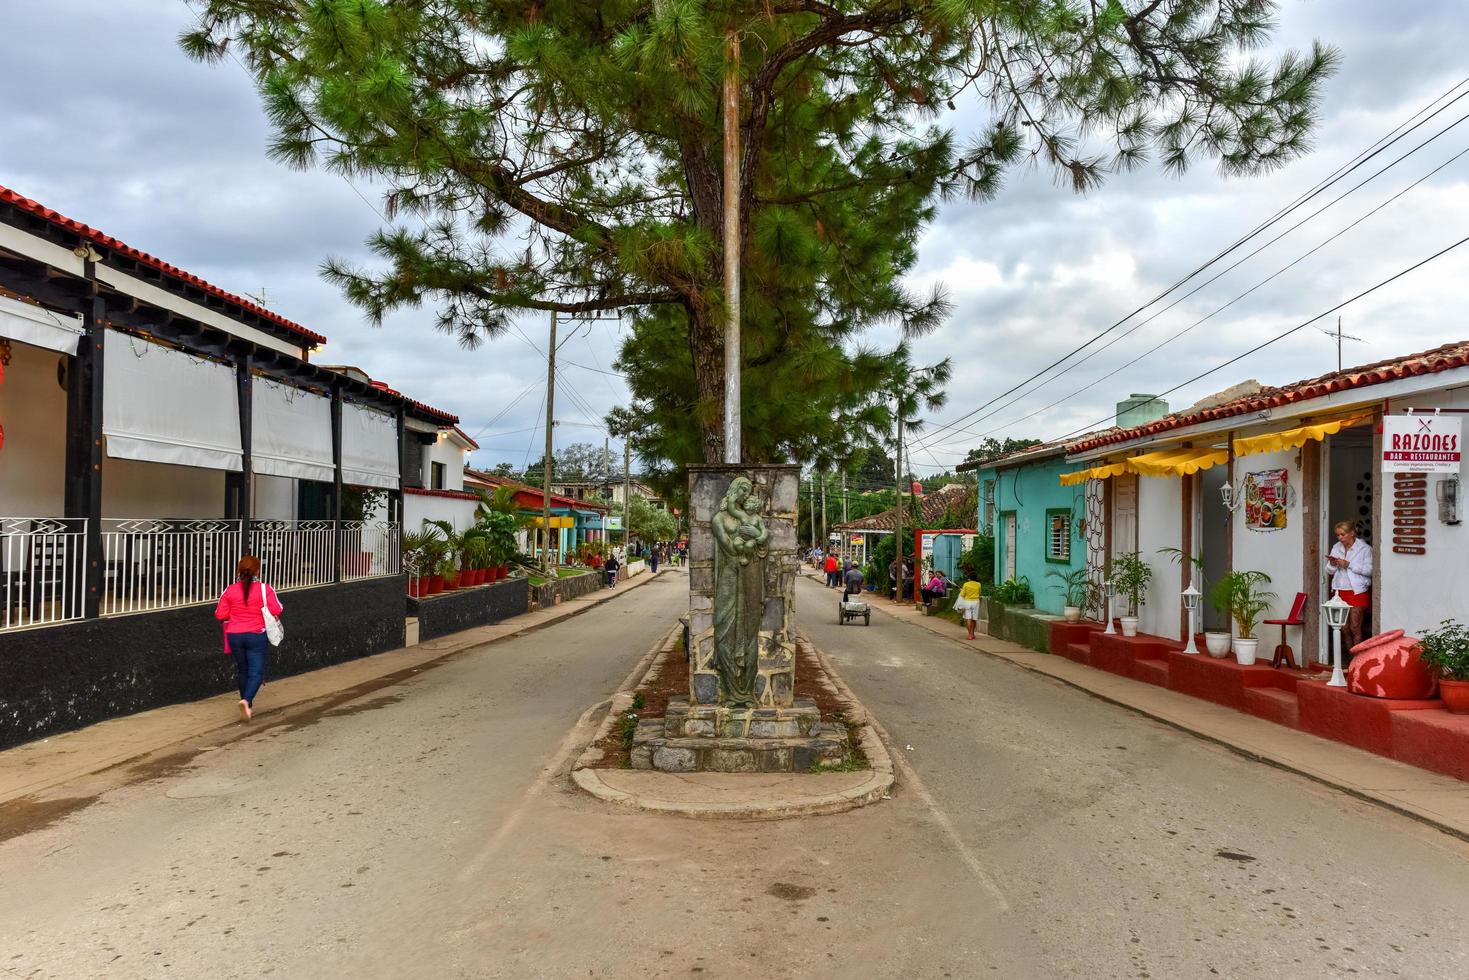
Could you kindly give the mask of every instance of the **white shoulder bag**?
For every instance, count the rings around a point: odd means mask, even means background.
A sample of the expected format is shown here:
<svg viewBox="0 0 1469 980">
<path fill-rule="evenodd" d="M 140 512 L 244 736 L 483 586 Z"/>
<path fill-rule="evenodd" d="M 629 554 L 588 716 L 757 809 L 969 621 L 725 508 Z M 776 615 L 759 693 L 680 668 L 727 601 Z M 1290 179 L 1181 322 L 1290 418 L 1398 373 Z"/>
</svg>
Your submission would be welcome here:
<svg viewBox="0 0 1469 980">
<path fill-rule="evenodd" d="M 279 646 L 284 638 L 284 630 L 280 621 L 268 608 L 266 591 L 268 587 L 262 581 L 261 586 L 261 610 L 267 638 L 271 646 Z"/>
</svg>

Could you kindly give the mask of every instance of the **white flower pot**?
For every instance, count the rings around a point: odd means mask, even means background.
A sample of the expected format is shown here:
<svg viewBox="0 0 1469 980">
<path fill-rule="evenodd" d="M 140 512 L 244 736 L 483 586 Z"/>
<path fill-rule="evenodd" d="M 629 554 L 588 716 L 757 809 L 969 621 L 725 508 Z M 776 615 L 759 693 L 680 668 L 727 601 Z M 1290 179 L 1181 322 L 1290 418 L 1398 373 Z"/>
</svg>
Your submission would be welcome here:
<svg viewBox="0 0 1469 980">
<path fill-rule="evenodd" d="M 1139 617 L 1123 617 L 1119 618 L 1123 636 L 1128 637 L 1135 637 L 1138 632 Z"/>
<path fill-rule="evenodd" d="M 1224 658 L 1230 651 L 1232 636 L 1226 632 L 1205 632 L 1205 639 L 1206 650 L 1209 655 L 1216 658 Z"/>
<path fill-rule="evenodd" d="M 1068 605 L 1064 607 L 1063 615 L 1066 622 L 1074 623 L 1079 621 L 1083 612 L 1080 607 Z"/>
<path fill-rule="evenodd" d="M 1236 660 L 1242 667 L 1255 664 L 1259 643 L 1259 638 L 1234 638 L 1233 643 L 1233 648 Z"/>
</svg>

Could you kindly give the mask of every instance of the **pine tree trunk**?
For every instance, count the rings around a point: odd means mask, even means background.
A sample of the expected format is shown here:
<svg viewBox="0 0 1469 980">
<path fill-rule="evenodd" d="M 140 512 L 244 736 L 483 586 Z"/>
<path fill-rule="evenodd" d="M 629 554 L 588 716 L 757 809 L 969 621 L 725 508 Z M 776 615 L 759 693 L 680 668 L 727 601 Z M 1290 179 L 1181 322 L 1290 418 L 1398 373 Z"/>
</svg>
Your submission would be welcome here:
<svg viewBox="0 0 1469 980">
<path fill-rule="evenodd" d="M 691 304 L 688 309 L 689 317 L 689 338 L 698 404 L 696 415 L 700 430 L 704 461 L 707 465 L 723 462 L 723 326 L 713 311 L 706 306 Z"/>
</svg>

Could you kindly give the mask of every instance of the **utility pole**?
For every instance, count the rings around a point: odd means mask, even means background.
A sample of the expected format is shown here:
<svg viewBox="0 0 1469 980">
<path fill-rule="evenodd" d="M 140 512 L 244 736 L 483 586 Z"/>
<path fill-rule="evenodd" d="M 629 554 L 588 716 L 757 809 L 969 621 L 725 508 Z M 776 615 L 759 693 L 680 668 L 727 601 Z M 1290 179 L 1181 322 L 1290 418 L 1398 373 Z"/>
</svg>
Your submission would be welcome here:
<svg viewBox="0 0 1469 980">
<path fill-rule="evenodd" d="M 542 557 L 542 571 L 550 576 L 550 504 L 552 469 L 555 375 L 557 320 L 557 310 L 551 310 L 550 333 L 547 358 L 548 362 L 546 403 L 546 421 L 543 487 L 543 529 L 545 536 Z"/>
<path fill-rule="evenodd" d="M 815 515 L 815 492 L 814 469 L 810 486 L 810 510 L 811 546 L 813 550 L 817 548 L 817 533 Z"/>
<path fill-rule="evenodd" d="M 724 215 L 723 232 L 726 320 L 724 358 L 724 463 L 737 465 L 742 460 L 741 420 L 740 228 L 739 131 L 739 87 L 740 43 L 737 31 L 731 31 L 728 36 L 727 62 L 723 90 Z"/>
<path fill-rule="evenodd" d="M 624 489 L 623 512 L 624 546 L 624 557 L 630 542 L 630 443 L 624 434 Z"/>
<path fill-rule="evenodd" d="M 847 478 L 846 472 L 843 470 L 842 479 L 842 520 L 843 524 L 848 523 L 848 501 Z"/>
<path fill-rule="evenodd" d="M 821 485 L 821 537 L 824 544 L 829 548 L 830 544 L 827 520 L 826 498 L 827 482 L 823 470 Z"/>
<path fill-rule="evenodd" d="M 898 398 L 897 441 L 897 456 L 895 464 L 896 476 L 895 482 L 897 493 L 895 512 L 895 581 L 894 601 L 902 602 L 902 585 L 903 503 L 902 494 L 903 472 L 903 434 L 904 422 L 901 392 Z"/>
</svg>

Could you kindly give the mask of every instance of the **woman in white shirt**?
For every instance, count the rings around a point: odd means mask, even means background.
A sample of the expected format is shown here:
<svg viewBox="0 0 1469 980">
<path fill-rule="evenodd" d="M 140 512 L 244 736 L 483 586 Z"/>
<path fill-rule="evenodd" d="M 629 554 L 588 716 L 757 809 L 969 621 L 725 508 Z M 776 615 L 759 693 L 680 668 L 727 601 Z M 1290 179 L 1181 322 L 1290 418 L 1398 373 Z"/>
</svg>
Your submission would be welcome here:
<svg viewBox="0 0 1469 980">
<path fill-rule="evenodd" d="M 1352 608 L 1342 632 L 1343 650 L 1348 651 L 1363 640 L 1363 620 L 1370 603 L 1373 567 L 1373 554 L 1370 546 L 1358 538 L 1358 524 L 1354 521 L 1342 521 L 1333 526 L 1338 541 L 1331 549 L 1325 565 L 1331 574 L 1331 589 Z"/>
</svg>

